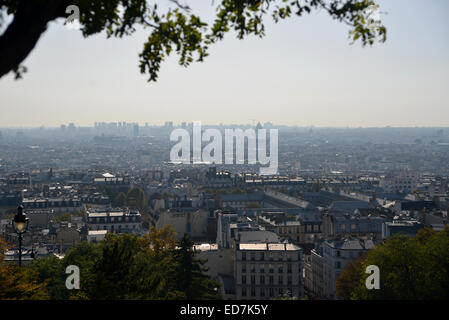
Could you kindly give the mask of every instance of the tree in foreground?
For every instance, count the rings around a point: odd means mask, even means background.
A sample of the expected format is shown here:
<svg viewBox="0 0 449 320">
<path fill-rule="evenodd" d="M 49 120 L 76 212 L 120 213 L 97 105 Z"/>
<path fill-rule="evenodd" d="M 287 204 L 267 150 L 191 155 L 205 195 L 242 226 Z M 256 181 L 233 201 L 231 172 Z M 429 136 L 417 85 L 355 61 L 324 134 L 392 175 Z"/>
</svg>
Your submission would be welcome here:
<svg viewBox="0 0 449 320">
<path fill-rule="evenodd" d="M 204 266 L 206 261 L 201 259 L 195 258 L 195 252 L 193 246 L 194 244 L 188 235 L 184 234 L 183 238 L 178 243 L 175 251 L 176 271 L 175 277 L 178 291 L 183 294 L 182 298 L 187 300 L 198 299 L 216 299 L 220 298 L 218 291 L 219 284 L 211 279 L 211 278 L 204 273 L 208 270 Z"/>
<path fill-rule="evenodd" d="M 362 264 L 365 258 L 366 260 L 366 255 L 362 255 L 355 260 L 348 263 L 337 279 L 336 284 L 336 296 L 340 299 L 349 300 L 353 291 L 360 283 L 361 279 L 361 275 L 360 270 L 362 270 Z"/>
<path fill-rule="evenodd" d="M 444 230 L 437 232 L 427 228 L 420 230 L 415 238 L 402 235 L 394 235 L 383 244 L 368 252 L 366 258 L 353 264 L 349 264 L 341 274 L 337 282 L 341 298 L 364 299 L 409 300 L 449 299 L 449 229 L 447 225 Z M 368 276 L 365 271 L 369 265 L 375 265 L 379 267 L 380 273 L 380 289 L 367 290 L 365 283 Z M 348 289 L 353 289 L 349 296 Z"/>
<path fill-rule="evenodd" d="M 4 263 L 5 254 L 8 248 L 7 244 L 0 237 L 0 300 L 37 300 L 48 299 L 49 297 L 46 286 L 47 286 L 47 281 L 39 282 L 39 273 L 35 268 L 26 266 L 20 267 L 12 263 L 6 264 Z"/>
<path fill-rule="evenodd" d="M 144 299 L 200 299 L 217 298 L 217 284 L 204 274 L 204 261 L 196 259 L 192 247 L 193 243 L 186 237 L 180 242 L 176 243 L 176 235 L 172 227 L 167 226 L 159 230 L 152 228 L 148 236 L 140 237 L 133 235 L 107 235 L 105 240 L 97 244 L 93 243 L 81 242 L 70 249 L 62 260 L 55 257 L 47 257 L 35 260 L 33 264 L 33 270 L 37 270 L 36 278 L 37 284 L 43 283 L 47 285 L 49 298 L 57 300 L 78 299 L 116 300 L 121 299 L 133 300 Z M 80 290 L 67 290 L 65 286 L 66 277 L 65 270 L 68 265 L 77 265 L 80 270 Z"/>
<path fill-rule="evenodd" d="M 139 63 L 140 71 L 149 75 L 148 81 L 157 81 L 161 63 L 174 51 L 179 57 L 179 64 L 186 67 L 194 61 L 202 61 L 208 54 L 209 47 L 224 38 L 225 33 L 235 31 L 239 39 L 244 39 L 247 35 L 265 36 L 264 18 L 271 17 L 275 22 L 295 16 L 301 16 L 318 10 L 325 11 L 331 18 L 349 25 L 349 37 L 354 41 L 361 41 L 362 45 L 371 45 L 377 40 L 382 42 L 386 40 L 386 29 L 375 13 L 378 7 L 373 0 L 232 0 L 210 1 L 217 11 L 213 23 L 208 23 L 202 18 L 194 13 L 188 5 L 182 5 L 176 0 L 155 1 L 137 0 L 0 0 L 0 30 L 7 28 L 0 36 L 0 78 L 13 70 L 18 79 L 26 69 L 21 64 L 35 47 L 42 34 L 46 31 L 48 23 L 59 18 L 65 19 L 70 15 L 66 13 L 67 6 L 74 5 L 79 7 L 81 32 L 86 37 L 105 31 L 108 37 L 122 37 L 132 34 L 139 25 L 150 30 L 148 37 L 139 55 Z M 167 10 L 162 10 L 158 3 L 169 3 Z M 12 15 L 12 22 L 7 24 L 6 15 Z"/>
</svg>

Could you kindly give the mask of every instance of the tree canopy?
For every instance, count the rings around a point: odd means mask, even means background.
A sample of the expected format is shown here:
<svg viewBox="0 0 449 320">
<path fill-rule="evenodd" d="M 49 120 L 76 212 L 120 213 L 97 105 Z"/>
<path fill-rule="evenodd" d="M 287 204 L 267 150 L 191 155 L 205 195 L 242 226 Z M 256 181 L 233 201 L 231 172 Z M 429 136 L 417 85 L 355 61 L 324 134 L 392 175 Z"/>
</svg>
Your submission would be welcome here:
<svg viewBox="0 0 449 320">
<path fill-rule="evenodd" d="M 120 299 L 202 299 L 221 298 L 216 290 L 218 284 L 205 274 L 204 261 L 196 258 L 191 240 L 185 235 L 178 243 L 173 228 L 167 226 L 157 231 L 153 226 L 148 236 L 140 237 L 133 235 L 107 235 L 105 240 L 97 244 L 93 243 L 81 242 L 70 249 L 62 260 L 55 257 L 48 257 L 35 260 L 32 266 L 37 271 L 38 279 L 37 283 L 45 283 L 50 299 L 94 299 L 98 300 L 109 299 L 115 300 Z M 67 290 L 65 286 L 65 268 L 69 265 L 77 265 L 80 270 L 80 290 Z"/>
<path fill-rule="evenodd" d="M 189 6 L 180 4 L 177 0 L 167 0 L 170 4 L 167 9 L 161 9 L 157 1 L 135 0 L 0 0 L 0 30 L 6 26 L 6 30 L 0 36 L 0 78 L 13 71 L 18 79 L 26 69 L 21 64 L 33 49 L 40 38 L 47 28 L 48 22 L 61 18 L 67 18 L 66 8 L 71 5 L 78 6 L 80 14 L 80 31 L 86 37 L 105 31 L 108 37 L 122 37 L 132 34 L 139 25 L 149 30 L 149 35 L 139 55 L 139 66 L 141 73 L 148 74 L 148 81 L 156 81 L 160 70 L 161 64 L 170 54 L 175 53 L 179 56 L 179 65 L 186 67 L 195 61 L 202 62 L 208 55 L 210 46 L 223 39 L 225 34 L 231 31 L 235 32 L 239 40 L 249 35 L 261 37 L 265 35 L 264 18 L 269 17 L 276 22 L 295 16 L 303 16 L 317 10 L 325 11 L 331 18 L 349 25 L 349 37 L 354 41 L 360 41 L 363 46 L 386 40 L 386 29 L 375 12 L 379 6 L 372 0 L 232 0 L 210 1 L 216 12 L 214 21 L 209 23 L 203 18 L 195 14 Z M 12 15 L 12 22 L 7 25 L 6 15 Z"/>
<path fill-rule="evenodd" d="M 347 265 L 337 280 L 337 295 L 341 298 L 351 299 L 414 300 L 448 299 L 449 295 L 449 227 L 445 226 L 445 230 L 437 232 L 427 228 L 420 230 L 415 238 L 399 234 L 390 238 L 383 244 L 368 252 L 366 257 Z M 367 289 L 365 284 L 366 278 L 370 275 L 364 272 L 369 265 L 375 265 L 379 267 L 380 273 L 380 289 Z"/>
<path fill-rule="evenodd" d="M 47 281 L 39 281 L 39 273 L 34 267 L 20 267 L 14 264 L 10 263 L 5 264 L 4 260 L 6 251 L 9 247 L 4 240 L 0 238 L 0 300 L 35 300 L 48 299 L 49 297 L 46 286 L 47 286 Z"/>
</svg>

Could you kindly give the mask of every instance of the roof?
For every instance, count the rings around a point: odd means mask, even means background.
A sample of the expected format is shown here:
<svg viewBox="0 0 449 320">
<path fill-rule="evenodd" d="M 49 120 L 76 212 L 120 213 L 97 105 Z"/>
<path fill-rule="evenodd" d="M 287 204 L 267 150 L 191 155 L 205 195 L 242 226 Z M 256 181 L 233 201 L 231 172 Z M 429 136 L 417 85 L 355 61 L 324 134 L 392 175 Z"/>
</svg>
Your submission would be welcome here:
<svg viewBox="0 0 449 320">
<path fill-rule="evenodd" d="M 246 250 L 253 251 L 251 250 L 270 251 L 294 251 L 301 250 L 301 248 L 293 244 L 289 243 L 240 243 L 239 246 L 239 250 Z"/>
<path fill-rule="evenodd" d="M 88 233 L 88 235 L 94 235 L 92 236 L 99 235 L 103 235 L 107 234 L 107 230 L 89 230 Z"/>
<path fill-rule="evenodd" d="M 437 208 L 435 202 L 433 201 L 403 201 L 405 202 L 401 202 L 401 210 L 411 210 L 420 211 L 424 209 L 424 208 L 430 210 L 435 209 Z"/>
<path fill-rule="evenodd" d="M 213 244 L 203 243 L 205 244 L 194 245 L 195 250 L 200 251 L 213 251 L 218 249 L 218 245 L 214 243 Z"/>
<path fill-rule="evenodd" d="M 268 231 L 260 230 L 256 230 L 254 231 L 243 231 L 239 233 L 240 238 L 239 240 L 244 243 L 252 243 L 256 242 L 263 243 L 275 243 L 280 241 L 279 237 L 276 233 Z"/>
<path fill-rule="evenodd" d="M 263 201 L 264 197 L 263 193 L 253 193 L 249 194 L 228 194 L 220 195 L 220 199 L 223 201 Z"/>
<path fill-rule="evenodd" d="M 345 250 L 367 250 L 374 249 L 374 243 L 372 240 L 356 239 L 345 239 L 343 240 L 327 240 L 326 243 L 331 247 L 336 249 Z"/>
<path fill-rule="evenodd" d="M 371 206 L 369 203 L 362 201 L 333 201 L 329 207 L 329 210 L 334 211 L 350 211 L 352 212 L 357 209 L 371 208 Z"/>
</svg>

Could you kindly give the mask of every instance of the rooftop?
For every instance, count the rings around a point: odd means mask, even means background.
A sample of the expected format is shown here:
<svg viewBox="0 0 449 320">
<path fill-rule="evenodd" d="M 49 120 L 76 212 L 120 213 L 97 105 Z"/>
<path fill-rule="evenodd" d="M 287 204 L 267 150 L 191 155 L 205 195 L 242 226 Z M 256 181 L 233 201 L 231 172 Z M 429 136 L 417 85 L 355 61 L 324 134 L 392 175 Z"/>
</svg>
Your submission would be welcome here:
<svg viewBox="0 0 449 320">
<path fill-rule="evenodd" d="M 239 246 L 239 250 L 250 250 L 271 251 L 294 251 L 301 250 L 301 248 L 293 244 L 289 243 L 240 243 Z"/>
</svg>

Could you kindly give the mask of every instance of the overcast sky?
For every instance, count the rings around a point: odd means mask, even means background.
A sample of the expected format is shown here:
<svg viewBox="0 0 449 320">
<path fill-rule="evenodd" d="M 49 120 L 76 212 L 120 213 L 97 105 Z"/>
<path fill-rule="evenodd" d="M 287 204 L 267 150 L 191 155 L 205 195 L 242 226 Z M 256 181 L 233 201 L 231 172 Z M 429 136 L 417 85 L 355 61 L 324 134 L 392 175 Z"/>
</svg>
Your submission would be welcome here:
<svg viewBox="0 0 449 320">
<path fill-rule="evenodd" d="M 179 66 L 175 55 L 164 63 L 157 83 L 146 83 L 147 75 L 140 75 L 137 57 L 150 30 L 144 30 L 124 39 L 109 39 L 103 34 L 84 39 L 79 31 L 69 30 L 59 22 L 52 22 L 24 64 L 29 69 L 22 80 L 15 81 L 12 74 L 0 79 L 0 127 L 18 127 L 57 126 L 71 122 L 81 126 L 90 126 L 97 121 L 121 121 L 158 124 L 171 120 L 175 123 L 197 121 L 210 124 L 229 123 L 251 123 L 253 118 L 257 121 L 300 126 L 449 126 L 449 19 L 449 0 L 385 0 L 380 2 L 381 10 L 389 13 L 382 18 L 388 30 L 387 42 L 364 48 L 359 44 L 351 45 L 347 35 L 347 26 L 332 20 L 323 12 L 299 18 L 295 17 L 275 25 L 268 18 L 266 24 L 267 36 L 262 39 L 253 37 L 240 41 L 230 34 L 210 51 L 211 55 L 202 63 L 185 68 Z M 186 0 L 204 16 L 213 13 L 210 1 Z"/>
</svg>

